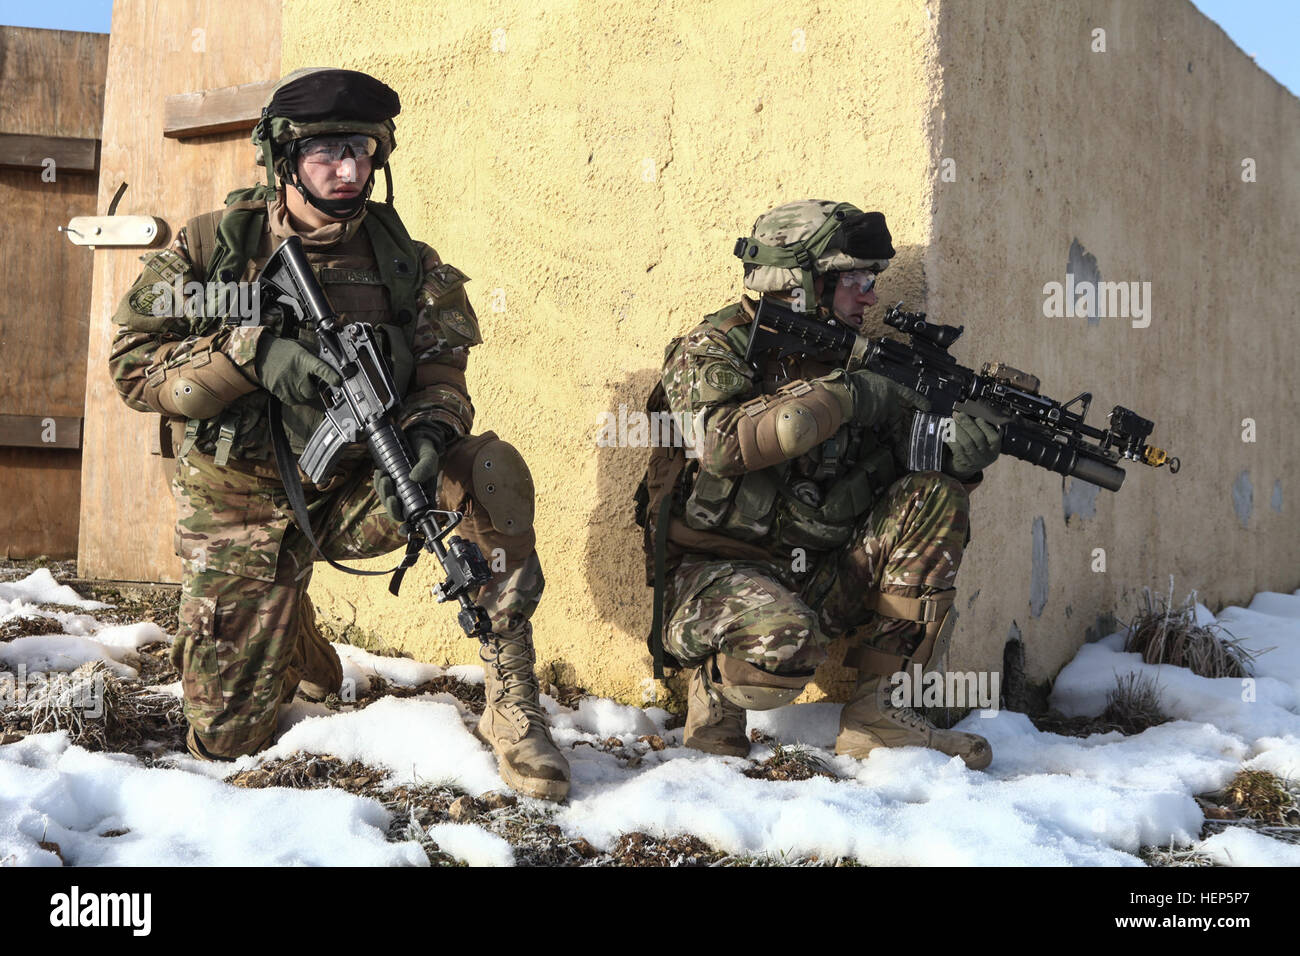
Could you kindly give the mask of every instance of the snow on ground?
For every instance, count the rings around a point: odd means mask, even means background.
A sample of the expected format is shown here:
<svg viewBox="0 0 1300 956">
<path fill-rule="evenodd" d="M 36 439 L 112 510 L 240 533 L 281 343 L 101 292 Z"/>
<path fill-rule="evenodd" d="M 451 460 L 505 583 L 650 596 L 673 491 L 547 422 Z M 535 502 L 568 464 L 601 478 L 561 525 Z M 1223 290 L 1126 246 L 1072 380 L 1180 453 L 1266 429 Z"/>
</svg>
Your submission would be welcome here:
<svg viewBox="0 0 1300 956">
<path fill-rule="evenodd" d="M 143 769 L 133 757 L 91 753 L 67 743 L 65 733 L 32 735 L 0 749 L 0 865 L 59 865 L 56 853 L 38 846 L 41 841 L 58 844 L 63 858 L 72 865 L 229 866 L 264 865 L 425 865 L 428 859 L 416 843 L 388 843 L 384 837 L 390 814 L 375 802 L 340 790 L 273 791 L 241 789 L 208 777 L 178 769 Z"/>
<path fill-rule="evenodd" d="M 1221 788 L 1241 767 L 1265 769 L 1294 780 L 1300 773 L 1300 596 L 1258 594 L 1248 608 L 1226 608 L 1216 620 L 1258 654 L 1253 680 L 1209 679 L 1123 653 L 1120 634 L 1086 645 L 1056 679 L 1051 704 L 1068 715 L 1096 715 L 1118 675 L 1143 674 L 1158 680 L 1164 710 L 1175 719 L 1132 736 L 1110 733 L 1075 738 L 1040 732 L 1019 712 L 974 712 L 957 727 L 989 738 L 995 761 L 986 772 L 969 771 L 959 760 L 917 748 L 875 752 L 866 762 L 833 755 L 839 705 L 820 702 L 749 715 L 750 725 L 785 744 L 806 744 L 840 779 L 781 781 L 748 778 L 741 772 L 773 752 L 756 744 L 748 760 L 710 756 L 681 747 L 682 730 L 667 731 L 668 712 L 589 697 L 571 709 L 543 696 L 558 741 L 574 770 L 571 798 L 552 817 L 566 835 L 608 850 L 622 833 L 690 834 L 727 853 L 774 857 L 852 857 L 869 864 L 1139 865 L 1138 847 L 1174 843 L 1230 865 L 1300 865 L 1300 848 L 1239 826 L 1199 841 L 1203 816 L 1192 795 Z M 422 864 L 428 860 L 415 842 L 385 843 L 389 815 L 377 802 L 336 790 L 229 787 L 221 778 L 294 753 L 326 754 L 392 771 L 389 783 L 445 784 L 475 795 L 505 789 L 489 751 L 472 734 L 476 716 L 449 693 L 381 698 L 363 709 L 338 711 L 299 700 L 282 711 L 279 742 L 269 751 L 233 764 L 206 764 L 175 754 L 169 768 L 145 768 L 129 756 L 88 753 L 59 734 L 35 735 L 0 748 L 0 863 L 58 863 L 38 841 L 57 842 L 67 862 L 82 864 L 283 863 Z M 150 624 L 101 629 L 92 619 L 55 637 L 20 638 L 1 646 L 8 662 L 69 668 L 81 659 L 119 660 L 159 634 Z M 346 673 L 363 692 L 373 676 L 407 688 L 443 675 L 481 684 L 478 666 L 443 668 L 337 645 Z M 512 865 L 511 846 L 480 826 L 436 823 L 428 832 L 443 851 L 472 865 Z M 0 589 L 0 622 L 13 615 L 12 602 L 81 600 L 59 592 L 46 571 Z M 666 748 L 655 752 L 638 738 L 662 737 Z M 1197 607 L 1202 623 L 1216 618 Z"/>
<path fill-rule="evenodd" d="M 493 866 L 508 867 L 514 865 L 514 850 L 505 839 L 475 824 L 442 823 L 429 827 L 427 832 L 441 850 L 471 866 Z"/>
</svg>

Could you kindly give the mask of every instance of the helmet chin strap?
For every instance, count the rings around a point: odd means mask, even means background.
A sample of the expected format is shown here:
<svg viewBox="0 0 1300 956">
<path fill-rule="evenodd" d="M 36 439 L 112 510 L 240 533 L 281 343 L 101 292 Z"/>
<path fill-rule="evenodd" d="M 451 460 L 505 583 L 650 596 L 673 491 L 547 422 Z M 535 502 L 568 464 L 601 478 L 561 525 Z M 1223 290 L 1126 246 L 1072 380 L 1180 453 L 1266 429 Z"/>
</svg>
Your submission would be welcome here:
<svg viewBox="0 0 1300 956">
<path fill-rule="evenodd" d="M 374 171 L 373 168 L 361 192 L 355 196 L 342 199 L 326 199 L 315 196 L 295 173 L 289 183 L 299 191 L 304 201 L 331 218 L 339 220 L 349 220 L 357 217 L 362 212 L 374 186 Z"/>
</svg>

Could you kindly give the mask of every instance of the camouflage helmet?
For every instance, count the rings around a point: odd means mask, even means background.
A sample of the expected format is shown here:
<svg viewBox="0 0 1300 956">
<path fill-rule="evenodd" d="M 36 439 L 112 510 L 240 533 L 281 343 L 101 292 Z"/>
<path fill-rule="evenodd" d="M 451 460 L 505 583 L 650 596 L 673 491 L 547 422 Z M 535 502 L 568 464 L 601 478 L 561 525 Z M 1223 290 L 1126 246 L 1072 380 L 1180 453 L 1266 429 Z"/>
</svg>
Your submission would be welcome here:
<svg viewBox="0 0 1300 956">
<path fill-rule="evenodd" d="M 309 137 L 342 133 L 362 134 L 374 137 L 378 145 L 372 161 L 372 171 L 385 168 L 395 144 L 393 117 L 400 112 L 400 100 L 397 93 L 379 80 L 363 72 L 323 67 L 294 69 L 274 86 L 251 137 L 253 145 L 258 148 L 257 164 L 266 167 L 268 186 L 274 188 L 276 174 L 284 183 L 296 184 L 296 166 L 290 144 Z"/>
<path fill-rule="evenodd" d="M 813 279 L 829 272 L 869 269 L 876 272 L 884 271 L 895 252 L 883 213 L 864 212 L 851 204 L 822 200 L 802 200 L 781 205 L 758 217 L 749 236 L 737 240 L 733 253 L 744 262 L 746 288 L 759 293 L 781 293 L 802 289 L 809 310 L 815 301 Z"/>
</svg>

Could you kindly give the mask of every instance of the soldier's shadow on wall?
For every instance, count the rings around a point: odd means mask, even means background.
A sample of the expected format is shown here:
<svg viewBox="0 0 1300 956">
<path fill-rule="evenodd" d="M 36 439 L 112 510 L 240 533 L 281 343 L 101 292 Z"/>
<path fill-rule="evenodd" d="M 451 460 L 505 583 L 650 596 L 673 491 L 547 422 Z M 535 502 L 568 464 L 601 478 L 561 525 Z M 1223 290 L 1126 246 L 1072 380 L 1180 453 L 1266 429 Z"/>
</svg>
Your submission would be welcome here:
<svg viewBox="0 0 1300 956">
<path fill-rule="evenodd" d="M 634 643 L 644 657 L 644 672 L 637 677 L 651 677 L 651 658 L 645 642 L 652 623 L 652 587 L 647 584 L 647 572 L 642 530 L 635 522 L 634 495 L 644 473 L 652 449 L 645 447 L 630 447 L 621 440 L 612 446 L 597 446 L 596 497 L 589 522 L 584 563 L 589 591 L 601 618 L 613 624 L 623 635 L 617 639 Z M 608 410 L 616 422 L 628 420 L 626 416 L 645 411 L 646 399 L 660 376 L 658 367 L 632 371 L 610 389 Z M 838 638 L 831 646 L 829 658 L 817 672 L 812 689 L 835 699 L 846 699 L 856 673 L 841 666 L 846 642 Z M 687 676 L 682 674 L 667 681 L 667 691 L 675 703 L 684 704 Z M 620 440 L 633 433 L 633 428 L 619 429 Z M 662 685 L 658 705 L 664 705 Z"/>
</svg>

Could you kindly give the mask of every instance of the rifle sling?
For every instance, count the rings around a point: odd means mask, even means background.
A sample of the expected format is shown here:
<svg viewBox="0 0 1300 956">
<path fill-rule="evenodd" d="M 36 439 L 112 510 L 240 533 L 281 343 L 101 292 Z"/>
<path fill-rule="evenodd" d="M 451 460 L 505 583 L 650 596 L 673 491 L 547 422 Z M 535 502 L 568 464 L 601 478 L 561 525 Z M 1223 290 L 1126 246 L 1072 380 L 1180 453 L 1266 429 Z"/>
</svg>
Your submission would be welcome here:
<svg viewBox="0 0 1300 956">
<path fill-rule="evenodd" d="M 664 650 L 662 640 L 665 606 L 667 543 L 673 495 L 670 487 L 659 506 L 655 525 L 653 615 L 650 642 L 653 661 L 653 676 L 659 680 L 664 680 Z"/>
<path fill-rule="evenodd" d="M 360 576 L 379 576 L 391 574 L 390 593 L 397 595 L 406 570 L 415 563 L 422 546 L 422 534 L 408 534 L 407 550 L 401 562 L 395 568 L 380 571 L 351 568 L 333 560 L 321 551 L 310 521 L 303 488 L 296 463 L 283 427 L 281 401 L 272 395 L 268 402 L 268 418 L 278 471 L 298 527 L 310 544 L 315 555 L 339 571 Z"/>
</svg>

